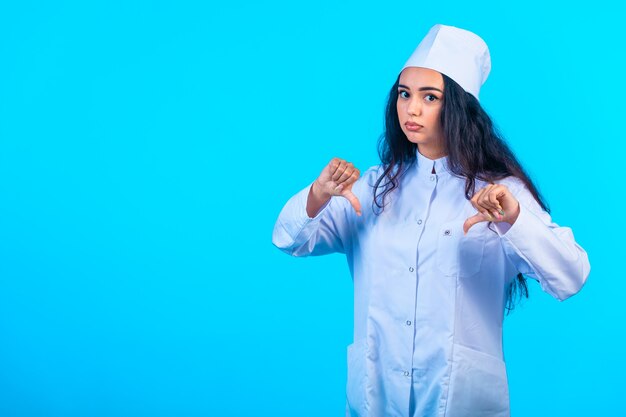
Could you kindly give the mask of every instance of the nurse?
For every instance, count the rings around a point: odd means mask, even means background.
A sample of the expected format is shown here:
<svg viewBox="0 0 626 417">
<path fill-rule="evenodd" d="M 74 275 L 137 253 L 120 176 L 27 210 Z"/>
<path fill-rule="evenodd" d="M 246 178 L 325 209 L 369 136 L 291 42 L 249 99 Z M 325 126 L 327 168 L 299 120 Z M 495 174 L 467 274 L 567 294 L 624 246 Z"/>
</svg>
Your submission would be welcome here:
<svg viewBox="0 0 626 417">
<path fill-rule="evenodd" d="M 440 24 L 433 26 L 402 68 L 389 94 L 385 117 L 385 131 L 379 147 L 381 162 L 363 173 L 344 159 L 334 158 L 324 167 L 318 178 L 288 200 L 280 214 L 273 230 L 273 244 L 292 256 L 320 255 L 335 252 L 345 253 L 354 283 L 354 341 L 347 349 L 348 370 L 346 415 L 354 416 L 509 417 L 509 395 L 502 343 L 503 312 L 512 305 L 516 294 L 527 294 L 525 276 L 537 280 L 544 291 L 561 301 L 579 292 L 591 271 L 587 253 L 575 240 L 571 229 L 554 223 L 540 194 L 479 103 L 479 92 L 491 69 L 490 53 L 484 41 L 473 32 Z"/>
</svg>

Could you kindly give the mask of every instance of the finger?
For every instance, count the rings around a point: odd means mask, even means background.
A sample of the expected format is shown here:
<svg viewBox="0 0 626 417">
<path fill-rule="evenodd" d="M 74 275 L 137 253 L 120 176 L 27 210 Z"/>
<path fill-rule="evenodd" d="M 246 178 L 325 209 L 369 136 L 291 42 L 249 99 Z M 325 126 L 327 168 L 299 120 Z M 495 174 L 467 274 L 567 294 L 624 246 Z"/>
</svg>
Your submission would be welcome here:
<svg viewBox="0 0 626 417">
<path fill-rule="evenodd" d="M 482 188 L 472 199 L 472 204 L 475 209 L 480 213 L 485 216 L 485 219 L 492 220 L 491 214 L 488 206 L 483 205 L 483 196 L 486 192 L 486 188 Z"/>
<path fill-rule="evenodd" d="M 500 210 L 499 203 L 496 198 L 494 203 L 491 197 L 495 198 L 494 188 L 495 190 L 497 186 L 494 184 L 490 184 L 483 188 L 483 192 L 479 196 L 477 200 L 477 204 L 480 208 L 479 210 L 487 216 L 489 220 L 493 220 L 501 218 L 499 211 Z"/>
<path fill-rule="evenodd" d="M 499 220 L 503 218 L 504 214 L 502 207 L 498 198 L 502 198 L 505 194 L 507 190 L 505 186 L 499 185 L 495 185 L 491 190 L 488 196 L 489 202 L 492 207 L 492 212 L 494 213 L 495 217 L 499 219 Z"/>
<path fill-rule="evenodd" d="M 354 167 L 352 163 L 348 163 L 346 168 L 344 172 L 342 174 L 336 181 L 336 182 L 341 183 L 345 181 L 349 178 L 350 178 L 352 174 L 354 171 Z"/>
<path fill-rule="evenodd" d="M 361 206 L 360 202 L 356 196 L 352 191 L 349 190 L 342 194 L 350 203 L 356 212 L 357 216 L 361 216 L 362 212 L 361 211 Z"/>
<path fill-rule="evenodd" d="M 504 195 L 503 186 L 499 185 L 496 185 L 490 189 L 490 191 L 487 196 L 488 199 L 493 208 L 497 210 L 501 210 L 501 206 L 500 202 L 498 198 Z"/>
<path fill-rule="evenodd" d="M 350 185 L 357 181 L 360 177 L 360 172 L 359 170 L 355 168 L 350 178 L 345 181 L 346 184 Z"/>
<path fill-rule="evenodd" d="M 332 176 L 332 180 L 335 181 L 337 181 L 341 176 L 346 169 L 347 167 L 347 161 L 343 160 L 341 160 L 340 164 L 335 172 Z"/>
<path fill-rule="evenodd" d="M 489 209 L 481 208 L 483 209 L 479 210 L 481 217 L 482 215 L 484 219 L 490 221 L 495 221 L 497 218 L 498 220 L 499 213 L 496 217 L 496 214 Z"/>
<path fill-rule="evenodd" d="M 495 192 L 496 199 L 498 200 L 498 210 L 500 214 L 504 216 L 505 214 L 502 205 L 500 201 L 502 199 L 509 193 L 509 189 L 504 185 L 500 184 Z"/>
<path fill-rule="evenodd" d="M 494 185 L 490 184 L 486 186 L 485 186 L 482 191 L 483 191 L 480 195 L 478 199 L 478 204 L 485 207 L 490 208 L 491 208 L 491 204 L 489 200 L 489 195 L 493 186 Z"/>
<path fill-rule="evenodd" d="M 484 189 L 486 188 L 482 188 L 476 192 L 475 193 L 472 197 L 470 201 L 472 204 L 477 210 L 480 209 L 480 206 L 478 205 L 479 201 L 486 190 Z"/>
<path fill-rule="evenodd" d="M 472 226 L 480 222 L 486 221 L 485 217 L 481 214 L 480 213 L 466 219 L 463 225 L 464 234 L 468 234 L 467 233 Z"/>
<path fill-rule="evenodd" d="M 360 176 L 360 172 L 358 170 L 354 170 L 350 176 L 350 177 L 340 184 L 341 188 L 339 193 L 341 195 L 343 190 L 350 189 L 353 184 L 358 180 Z"/>
<path fill-rule="evenodd" d="M 492 221 L 495 219 L 491 212 L 489 208 L 484 205 L 483 205 L 481 201 L 477 201 L 474 205 L 473 203 L 474 208 L 479 212 L 480 216 L 481 215 L 487 220 Z"/>
<path fill-rule="evenodd" d="M 494 185 L 489 187 L 488 191 L 482 196 L 484 204 L 488 206 L 494 210 L 500 210 L 501 208 L 500 203 L 498 199 L 498 195 L 502 193 L 502 187 L 499 185 Z"/>
<path fill-rule="evenodd" d="M 332 177 L 340 165 L 341 159 L 336 157 L 332 159 L 331 160 L 328 165 L 328 171 L 330 176 Z"/>
<path fill-rule="evenodd" d="M 495 219 L 499 218 L 500 214 L 493 208 L 489 200 L 485 197 L 478 202 L 478 211 L 491 221 Z"/>
</svg>

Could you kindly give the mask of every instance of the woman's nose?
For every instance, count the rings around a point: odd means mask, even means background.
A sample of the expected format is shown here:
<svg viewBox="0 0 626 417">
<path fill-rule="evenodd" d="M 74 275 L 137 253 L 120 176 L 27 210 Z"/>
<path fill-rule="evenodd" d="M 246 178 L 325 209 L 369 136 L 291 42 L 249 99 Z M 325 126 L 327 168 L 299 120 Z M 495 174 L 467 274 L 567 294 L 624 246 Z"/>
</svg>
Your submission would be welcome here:
<svg viewBox="0 0 626 417">
<path fill-rule="evenodd" d="M 410 100 L 407 110 L 410 115 L 420 115 L 421 113 L 421 104 L 420 106 L 419 100 Z"/>
</svg>

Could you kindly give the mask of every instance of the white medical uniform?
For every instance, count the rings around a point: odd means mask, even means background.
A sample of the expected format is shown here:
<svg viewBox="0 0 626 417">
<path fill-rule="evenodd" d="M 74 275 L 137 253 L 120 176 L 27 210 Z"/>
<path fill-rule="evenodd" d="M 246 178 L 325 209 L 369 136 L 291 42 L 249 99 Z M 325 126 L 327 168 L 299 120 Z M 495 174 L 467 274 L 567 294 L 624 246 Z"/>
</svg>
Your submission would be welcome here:
<svg viewBox="0 0 626 417">
<path fill-rule="evenodd" d="M 481 222 L 471 227 L 467 235 L 463 234 L 463 222 L 477 212 L 464 195 L 465 180 L 447 171 L 447 156 L 433 161 L 417 152 L 416 161 L 401 179 L 400 187 L 389 194 L 390 202 L 380 216 L 371 211 L 374 181 L 382 174 L 382 166 L 371 167 L 352 187 L 363 207 L 363 216 L 358 216 L 344 197 L 333 197 L 313 219 L 307 215 L 306 206 L 310 185 L 292 197 L 280 213 L 273 232 L 273 244 L 292 256 L 320 255 L 335 252 L 345 253 L 354 284 L 354 342 L 348 348 L 347 414 L 353 416 L 389 417 L 393 416 L 498 417 L 509 416 L 509 395 L 502 345 L 502 328 L 507 289 L 519 272 L 538 281 L 545 292 L 562 301 L 581 290 L 590 271 L 587 253 L 575 241 L 571 228 L 557 226 L 520 180 L 512 176 L 497 182 L 506 185 L 520 203 L 520 212 L 515 224 L 493 223 Z M 487 184 L 478 180 L 476 191 Z"/>
</svg>

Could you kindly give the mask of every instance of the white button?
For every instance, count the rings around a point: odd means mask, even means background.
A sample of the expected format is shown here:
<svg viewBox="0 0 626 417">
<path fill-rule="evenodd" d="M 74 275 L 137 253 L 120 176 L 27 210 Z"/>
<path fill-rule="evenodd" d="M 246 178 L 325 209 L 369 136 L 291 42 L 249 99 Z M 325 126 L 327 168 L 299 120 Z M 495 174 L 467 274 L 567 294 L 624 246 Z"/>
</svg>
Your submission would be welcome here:
<svg viewBox="0 0 626 417">
<path fill-rule="evenodd" d="M 411 325 L 411 321 L 409 320 L 407 320 L 406 323 L 407 326 L 410 326 Z"/>
<path fill-rule="evenodd" d="M 407 376 L 407 378 L 410 374 L 410 372 L 408 371 L 404 371 L 404 376 Z"/>
<path fill-rule="evenodd" d="M 431 175 L 430 178 L 431 181 L 434 181 L 435 180 L 435 176 L 433 175 Z"/>
<path fill-rule="evenodd" d="M 422 224 L 422 220 L 420 218 L 417 222 L 418 225 L 421 225 Z"/>
<path fill-rule="evenodd" d="M 413 267 L 409 267 L 409 271 L 412 272 L 414 272 L 414 268 Z"/>
</svg>

